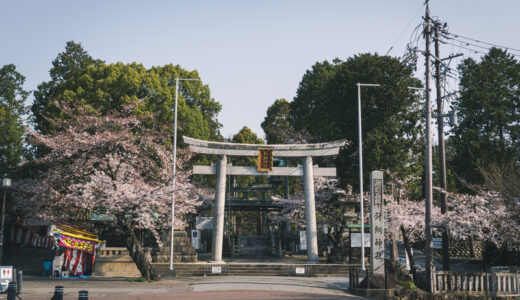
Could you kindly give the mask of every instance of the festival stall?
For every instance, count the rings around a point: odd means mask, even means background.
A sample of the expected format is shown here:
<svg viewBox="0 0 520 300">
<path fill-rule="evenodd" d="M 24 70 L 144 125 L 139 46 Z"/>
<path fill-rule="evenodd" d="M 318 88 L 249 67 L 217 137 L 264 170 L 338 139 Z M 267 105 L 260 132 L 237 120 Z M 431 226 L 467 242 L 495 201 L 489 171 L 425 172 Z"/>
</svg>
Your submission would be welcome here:
<svg viewBox="0 0 520 300">
<path fill-rule="evenodd" d="M 53 249 L 55 245 L 54 241 L 54 237 L 50 236 L 41 236 L 37 234 L 34 230 L 20 225 L 16 225 L 11 228 L 11 243 L 14 244 L 30 246 L 38 248 Z"/>
<path fill-rule="evenodd" d="M 93 267 L 95 260 L 95 255 L 97 247 L 104 242 L 98 239 L 98 236 L 92 233 L 88 232 L 81 228 L 57 222 L 53 224 L 51 232 L 57 242 L 59 256 L 55 260 L 60 268 L 60 276 L 64 274 L 71 276 L 84 276 L 92 273 Z M 53 267 L 53 273 L 54 271 L 56 267 Z"/>
<path fill-rule="evenodd" d="M 55 256 L 53 261 L 43 262 L 44 267 L 52 276 L 59 277 L 83 276 L 91 274 L 95 260 L 96 249 L 105 242 L 98 239 L 98 236 L 79 227 L 57 222 L 53 222 L 46 230 L 40 228 L 39 233 L 49 233 L 46 235 L 39 235 L 37 231 L 34 227 L 27 227 L 20 224 L 14 225 L 11 229 L 11 243 L 38 248 L 51 249 L 55 250 Z"/>
</svg>

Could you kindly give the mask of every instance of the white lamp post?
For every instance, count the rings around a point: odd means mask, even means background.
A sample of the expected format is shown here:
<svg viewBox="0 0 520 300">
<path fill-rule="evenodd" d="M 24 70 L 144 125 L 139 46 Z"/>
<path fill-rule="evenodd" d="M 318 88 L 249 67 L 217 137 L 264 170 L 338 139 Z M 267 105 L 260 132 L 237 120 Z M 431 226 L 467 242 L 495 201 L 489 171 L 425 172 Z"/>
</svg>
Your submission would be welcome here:
<svg viewBox="0 0 520 300">
<path fill-rule="evenodd" d="M 178 97 L 179 81 L 200 81 L 200 79 L 178 78 L 178 76 L 175 80 L 175 97 L 174 120 L 174 130 L 173 153 L 173 163 L 172 196 L 171 221 L 171 232 L 170 255 L 170 268 L 169 266 L 170 271 L 173 270 L 173 265 L 174 243 L 174 223 L 175 201 L 175 186 L 176 180 L 175 182 L 176 170 L 176 154 L 177 132 L 177 109 Z"/>
<path fill-rule="evenodd" d="M 2 213 L 1 225 L 0 240 L 0 265 L 3 257 L 4 231 L 5 221 L 5 217 L 6 197 L 8 187 L 11 187 L 11 179 L 9 178 L 3 178 L 2 182 L 3 192 Z"/>
<path fill-rule="evenodd" d="M 363 171 L 362 148 L 362 136 L 361 113 L 361 86 L 374 87 L 379 87 L 381 84 L 367 84 L 357 83 L 358 91 L 358 123 L 359 145 L 359 170 L 360 192 L 360 207 L 361 229 L 361 264 L 362 270 L 365 270 L 365 264 L 364 260 L 365 256 L 364 247 L 364 212 L 363 189 Z"/>
</svg>

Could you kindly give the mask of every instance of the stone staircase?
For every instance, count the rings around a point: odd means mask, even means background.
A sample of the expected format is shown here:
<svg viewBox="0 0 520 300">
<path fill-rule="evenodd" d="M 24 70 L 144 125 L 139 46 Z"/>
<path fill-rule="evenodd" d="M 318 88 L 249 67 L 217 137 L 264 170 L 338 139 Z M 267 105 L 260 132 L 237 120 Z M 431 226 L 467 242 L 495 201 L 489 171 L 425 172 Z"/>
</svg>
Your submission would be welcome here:
<svg viewBox="0 0 520 300">
<path fill-rule="evenodd" d="M 240 256 L 251 257 L 258 256 L 267 255 L 272 253 L 272 249 L 271 240 L 269 236 L 240 236 L 238 245 L 239 251 L 235 256 Z"/>
<path fill-rule="evenodd" d="M 192 246 L 191 240 L 186 231 L 174 231 L 174 253 L 173 258 L 174 262 L 193 262 L 197 261 L 197 254 L 195 250 Z M 163 247 L 158 250 L 153 252 L 152 255 L 153 262 L 162 263 L 169 262 L 170 258 L 170 245 L 171 237 L 169 234 L 167 238 L 163 243 Z"/>
<path fill-rule="evenodd" d="M 248 263 L 234 263 L 219 265 L 215 265 L 207 263 L 196 263 L 188 264 L 176 263 L 174 266 L 176 277 L 190 277 L 218 275 L 237 276 L 307 276 L 330 277 L 347 277 L 350 269 L 356 265 L 336 264 L 276 264 Z M 164 277 L 169 268 L 169 264 L 161 263 L 154 263 L 153 265 L 156 272 Z M 213 266 L 221 266 L 221 274 L 213 274 L 212 269 Z M 297 274 L 297 269 L 305 269 L 304 274 Z"/>
</svg>

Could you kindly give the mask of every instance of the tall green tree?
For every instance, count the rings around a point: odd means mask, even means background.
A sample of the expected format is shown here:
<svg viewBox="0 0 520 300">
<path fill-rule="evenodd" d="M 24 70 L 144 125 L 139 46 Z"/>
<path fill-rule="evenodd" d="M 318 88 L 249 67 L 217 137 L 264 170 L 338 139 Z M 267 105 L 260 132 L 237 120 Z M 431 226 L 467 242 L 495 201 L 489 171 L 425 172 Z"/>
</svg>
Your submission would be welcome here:
<svg viewBox="0 0 520 300">
<path fill-rule="evenodd" d="M 453 136 L 449 139 L 455 153 L 451 155 L 449 165 L 454 169 L 456 174 L 471 184 L 481 184 L 485 182 L 480 170 L 490 165 L 498 166 L 507 165 L 512 161 L 518 168 L 520 153 L 520 125 L 518 121 L 520 117 L 520 63 L 511 55 L 504 50 L 493 48 L 478 62 L 470 58 L 465 60 L 459 65 L 460 81 L 460 96 L 454 104 L 459 116 L 459 125 L 453 129 Z"/>
<path fill-rule="evenodd" d="M 349 183 L 354 186 L 358 186 L 358 148 L 357 83 L 379 83 L 382 87 L 370 87 L 362 88 L 362 113 L 364 169 L 367 179 L 370 170 L 389 169 L 394 172 L 407 173 L 414 172 L 423 167 L 412 163 L 412 156 L 422 152 L 420 138 L 423 119 L 419 105 L 419 95 L 408 89 L 407 86 L 421 86 L 420 81 L 413 76 L 414 67 L 393 57 L 372 54 L 360 54 L 343 61 L 337 59 L 331 62 L 318 62 L 304 74 L 291 107 L 291 121 L 296 131 L 305 130 L 318 142 L 345 138 L 352 142 L 348 148 L 341 152 L 337 160 L 338 174 L 344 183 Z"/>
<path fill-rule="evenodd" d="M 35 93 L 35 101 L 31 108 L 35 118 L 35 128 L 43 133 L 47 133 L 54 128 L 46 121 L 60 115 L 60 111 L 56 109 L 55 101 L 63 103 L 71 103 L 103 113 L 120 109 L 125 105 L 132 103 L 138 104 L 135 113 L 141 116 L 152 115 L 163 124 L 172 124 L 173 131 L 175 88 L 175 77 L 200 79 L 197 71 L 187 71 L 180 66 L 171 64 L 153 67 L 149 69 L 138 63 L 120 63 L 108 64 L 101 60 L 92 58 L 79 43 L 67 42 L 64 52 L 58 54 L 50 71 L 51 81 L 41 83 Z M 179 88 L 179 133 L 202 139 L 220 139 L 219 130 L 221 126 L 217 119 L 217 115 L 221 109 L 221 105 L 210 96 L 210 89 L 200 81 L 181 81 Z"/>
<path fill-rule="evenodd" d="M 25 132 L 22 121 L 23 115 L 27 112 L 24 103 L 29 93 L 23 89 L 25 77 L 16 71 L 16 67 L 12 63 L 4 66 L 0 69 L 0 160 L 0 177 L 9 174 L 21 161 L 23 149 L 23 137 Z"/>
<path fill-rule="evenodd" d="M 293 128 L 291 124 L 289 119 L 290 111 L 290 105 L 288 101 L 284 99 L 277 99 L 267 110 L 267 114 L 263 121 L 261 125 L 265 133 L 268 144 L 282 144 L 287 142 L 293 131 Z"/>
<path fill-rule="evenodd" d="M 233 136 L 231 142 L 235 143 L 250 144 L 264 144 L 264 141 L 260 138 L 251 129 L 245 126 Z M 246 187 L 253 183 L 263 183 L 267 182 L 266 178 L 263 176 L 256 177 L 252 176 L 239 176 L 234 179 L 239 186 Z M 242 166 L 256 166 L 258 161 L 257 157 L 234 157 L 230 159 L 230 160 L 233 165 Z"/>
</svg>

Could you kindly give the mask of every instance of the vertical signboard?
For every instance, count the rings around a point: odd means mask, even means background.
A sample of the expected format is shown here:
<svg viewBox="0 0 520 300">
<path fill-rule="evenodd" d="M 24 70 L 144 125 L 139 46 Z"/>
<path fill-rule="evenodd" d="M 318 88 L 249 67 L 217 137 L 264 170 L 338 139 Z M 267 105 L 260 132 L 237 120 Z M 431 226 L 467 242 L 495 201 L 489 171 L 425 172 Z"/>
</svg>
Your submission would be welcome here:
<svg viewBox="0 0 520 300">
<path fill-rule="evenodd" d="M 271 172 L 273 168 L 273 149 L 271 148 L 259 148 L 258 151 L 258 171 L 261 172 Z"/>
<path fill-rule="evenodd" d="M 371 172 L 370 185 L 370 216 L 371 238 L 371 270 L 373 274 L 382 274 L 384 277 L 384 245 L 385 247 L 384 238 L 384 210 L 383 187 L 383 174 L 380 170 Z"/>
<path fill-rule="evenodd" d="M 200 248 L 200 239 L 199 230 L 193 229 L 191 233 L 191 239 L 193 248 L 195 248 L 197 250 L 201 249 Z"/>
<path fill-rule="evenodd" d="M 299 231 L 300 243 L 300 250 L 307 250 L 306 232 L 307 231 Z"/>
</svg>

